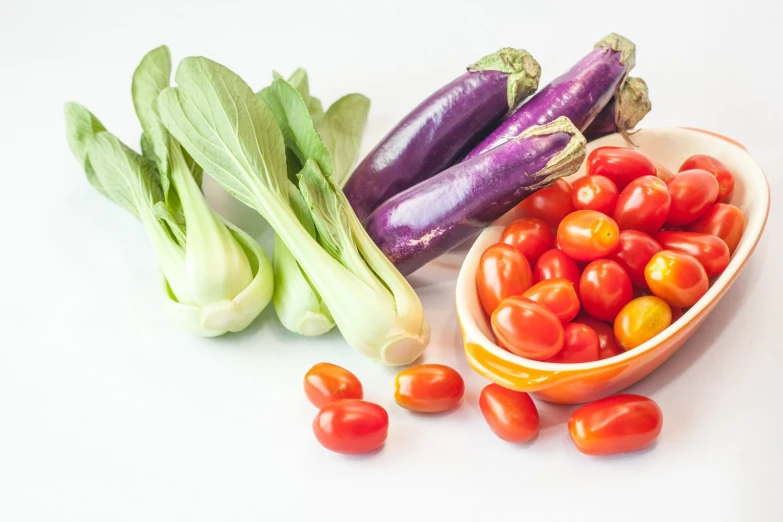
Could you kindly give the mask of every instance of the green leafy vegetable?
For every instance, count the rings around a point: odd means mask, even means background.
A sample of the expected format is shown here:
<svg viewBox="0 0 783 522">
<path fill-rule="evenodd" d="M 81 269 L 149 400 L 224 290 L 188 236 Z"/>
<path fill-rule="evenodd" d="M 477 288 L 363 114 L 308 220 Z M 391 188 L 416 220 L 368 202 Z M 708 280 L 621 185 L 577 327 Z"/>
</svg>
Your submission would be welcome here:
<svg viewBox="0 0 783 522">
<path fill-rule="evenodd" d="M 333 164 L 332 178 L 341 188 L 348 179 L 360 151 L 361 139 L 365 128 L 370 106 L 370 100 L 361 94 L 348 94 L 332 104 L 316 126 L 318 132 L 330 154 Z"/>
</svg>

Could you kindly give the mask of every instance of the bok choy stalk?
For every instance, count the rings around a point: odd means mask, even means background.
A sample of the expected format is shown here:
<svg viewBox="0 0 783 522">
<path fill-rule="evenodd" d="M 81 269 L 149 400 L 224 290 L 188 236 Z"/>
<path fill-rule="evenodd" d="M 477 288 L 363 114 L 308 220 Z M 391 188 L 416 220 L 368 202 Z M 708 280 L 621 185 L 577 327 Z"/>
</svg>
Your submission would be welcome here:
<svg viewBox="0 0 783 522">
<path fill-rule="evenodd" d="M 275 230 L 327 307 L 348 344 L 370 358 L 392 365 L 409 364 L 421 354 L 429 343 L 430 331 L 420 301 L 408 282 L 390 263 L 365 232 L 342 192 L 332 180 L 332 161 L 316 130 L 301 94 L 284 80 L 276 79 L 274 86 L 285 120 L 279 127 L 274 112 L 254 94 L 244 81 L 225 67 L 202 57 L 192 57 L 181 61 L 176 74 L 177 87 L 163 90 L 158 99 L 158 113 L 168 130 L 196 161 L 221 185 L 243 203 L 256 209 Z M 287 131 L 306 158 L 297 179 L 317 232 L 317 241 L 300 221 L 290 202 L 291 182 L 287 175 L 284 135 Z"/>
<path fill-rule="evenodd" d="M 155 105 L 159 93 L 170 84 L 171 62 L 168 48 L 160 47 L 147 54 L 133 75 L 132 90 L 134 106 L 142 127 L 142 156 L 136 153 L 107 131 L 97 119 L 82 106 L 72 103 L 65 105 L 69 144 L 82 165 L 91 184 L 110 199 L 130 212 L 142 222 L 152 242 L 163 277 L 163 288 L 167 310 L 175 321 L 185 328 L 201 336 L 214 336 L 246 328 L 269 303 L 274 288 L 271 264 L 258 243 L 215 213 L 209 206 L 199 186 L 201 171 L 157 119 Z"/>
</svg>

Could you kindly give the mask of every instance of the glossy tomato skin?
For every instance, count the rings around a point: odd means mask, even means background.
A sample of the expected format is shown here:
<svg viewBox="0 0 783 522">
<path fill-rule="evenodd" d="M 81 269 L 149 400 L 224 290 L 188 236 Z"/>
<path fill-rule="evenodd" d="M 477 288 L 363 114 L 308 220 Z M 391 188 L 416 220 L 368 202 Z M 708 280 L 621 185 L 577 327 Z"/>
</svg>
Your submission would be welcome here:
<svg viewBox="0 0 783 522">
<path fill-rule="evenodd" d="M 690 255 L 669 250 L 663 250 L 655 254 L 645 269 L 645 278 L 652 293 L 666 301 L 670 306 L 689 307 L 695 304 L 707 291 L 709 287 L 709 281 L 705 269 L 697 259 Z"/>
<path fill-rule="evenodd" d="M 744 216 L 736 206 L 723 203 L 717 203 L 711 207 L 696 221 L 689 226 L 686 230 L 714 235 L 721 238 L 727 245 L 731 253 L 733 254 L 742 236 L 744 229 Z"/>
<path fill-rule="evenodd" d="M 574 211 L 572 200 L 572 187 L 569 182 L 561 178 L 555 181 L 551 186 L 540 189 L 529 196 L 520 204 L 530 217 L 536 218 L 545 222 L 551 227 L 557 227 L 560 222 L 565 216 Z"/>
<path fill-rule="evenodd" d="M 563 278 L 569 280 L 574 284 L 577 290 L 581 272 L 576 262 L 561 250 L 556 248 L 547 251 L 542 255 L 536 263 L 533 272 L 533 282 L 537 283 L 547 279 L 556 278 Z"/>
<path fill-rule="evenodd" d="M 514 247 L 522 253 L 531 265 L 535 263 L 543 253 L 552 248 L 554 244 L 554 235 L 551 228 L 542 220 L 533 218 L 522 218 L 511 223 L 504 229 L 500 241 Z"/>
<path fill-rule="evenodd" d="M 719 190 L 718 201 L 727 203 L 730 199 L 734 188 L 734 177 L 730 170 L 717 158 L 704 154 L 698 154 L 690 157 L 683 162 L 679 169 L 680 172 L 688 170 L 701 169 L 711 173 L 716 177 L 719 185 Z"/>
<path fill-rule="evenodd" d="M 612 325 L 594 318 L 586 314 L 580 314 L 573 322 L 585 324 L 590 327 L 597 335 L 599 342 L 599 359 L 602 360 L 624 353 L 624 351 L 616 342 Z"/>
<path fill-rule="evenodd" d="M 347 398 L 358 399 L 363 399 L 363 387 L 358 378 L 351 372 L 339 366 L 323 362 L 315 365 L 307 372 L 304 378 L 304 390 L 309 401 L 319 409 L 333 401 Z"/>
<path fill-rule="evenodd" d="M 447 411 L 456 408 L 460 403 L 464 394 L 465 386 L 461 375 L 451 367 L 438 364 L 422 364 L 402 371 L 395 377 L 395 400 L 399 406 L 411 411 L 422 413 L 434 413 Z"/>
<path fill-rule="evenodd" d="M 477 271 L 477 288 L 480 301 L 485 312 L 490 316 L 504 298 L 523 294 L 532 284 L 532 270 L 528 261 L 519 251 L 510 245 L 503 243 L 498 243 L 491 246 L 482 254 Z"/>
<path fill-rule="evenodd" d="M 625 270 L 630 278 L 633 285 L 639 288 L 647 288 L 647 284 L 644 277 L 644 269 L 654 254 L 662 249 L 661 245 L 650 235 L 634 230 L 621 230 L 618 248 L 611 254 L 607 258 L 615 261 Z"/>
<path fill-rule="evenodd" d="M 623 190 L 630 182 L 639 177 L 649 175 L 656 176 L 656 168 L 653 162 L 645 155 L 635 150 L 616 147 L 600 147 L 593 150 L 588 156 L 586 169 L 587 175 L 601 175 L 609 178 L 615 183 L 619 191 Z"/>
<path fill-rule="evenodd" d="M 718 181 L 713 175 L 703 169 L 694 169 L 680 172 L 666 182 L 671 198 L 671 204 L 666 223 L 671 226 L 683 226 L 694 222 L 710 208 L 717 200 L 719 191 Z"/>
<path fill-rule="evenodd" d="M 356 399 L 342 399 L 330 403 L 320 410 L 313 423 L 313 430 L 317 440 L 326 448 L 337 453 L 350 454 L 356 454 L 365 453 L 376 449 L 383 445 L 387 437 L 389 421 L 387 411 L 379 405 L 367 401 Z"/>
<path fill-rule="evenodd" d="M 623 190 L 618 199 L 614 214 L 614 218 L 621 230 L 635 230 L 647 233 L 653 233 L 659 230 L 665 222 L 670 211 L 671 199 L 666 183 L 654 176 L 643 176 L 634 180 Z"/>
<path fill-rule="evenodd" d="M 567 279 L 561 278 L 552 278 L 537 283 L 527 290 L 522 296 L 546 307 L 556 315 L 564 326 L 572 320 L 578 314 L 580 307 L 580 303 L 573 283 Z"/>
<path fill-rule="evenodd" d="M 672 315 L 671 308 L 663 299 L 653 296 L 645 296 L 634 299 L 630 302 L 620 311 L 615 319 L 613 328 L 616 341 L 624 350 L 629 350 L 642 344 L 667 328 L 672 322 Z"/>
<path fill-rule="evenodd" d="M 612 215 L 619 196 L 619 192 L 615 183 L 610 179 L 604 176 L 598 175 L 592 176 L 585 176 L 579 179 L 573 184 L 572 203 L 576 210 L 594 210 L 608 215 Z"/>
<path fill-rule="evenodd" d="M 728 246 L 723 240 L 716 236 L 694 232 L 680 231 L 666 231 L 656 234 L 656 239 L 664 249 L 685 253 L 693 256 L 701 263 L 709 277 L 722 273 L 728 265 L 730 260 L 730 252 Z"/>
<path fill-rule="evenodd" d="M 633 289 L 629 276 L 617 262 L 605 258 L 591 262 L 584 270 L 580 280 L 580 293 L 582 305 L 587 313 L 597 319 L 612 322 L 619 311 L 632 299 Z"/>
<path fill-rule="evenodd" d="M 523 297 L 511 297 L 502 301 L 491 317 L 491 326 L 500 346 L 516 355 L 530 359 L 542 361 L 551 357 L 561 350 L 564 342 L 564 332 L 561 322 L 555 314 L 544 306 Z"/>
<path fill-rule="evenodd" d="M 564 331 L 564 345 L 561 351 L 546 361 L 554 363 L 577 363 L 590 362 L 599 360 L 600 354 L 600 344 L 597 333 L 590 327 L 582 323 L 573 322 L 565 326 Z"/>
<path fill-rule="evenodd" d="M 661 180 L 665 182 L 669 179 L 674 176 L 674 173 L 670 170 L 658 164 L 655 164 L 656 170 L 656 176 Z"/>
<path fill-rule="evenodd" d="M 645 397 L 631 394 L 621 394 L 612 396 L 590 403 L 579 408 L 572 413 L 568 422 L 569 433 L 572 441 L 580 452 L 589 455 L 605 455 L 637 451 L 649 446 L 656 440 L 662 430 L 663 420 L 662 412 L 655 402 Z"/>
<path fill-rule="evenodd" d="M 482 415 L 492 431 L 501 439 L 513 443 L 526 443 L 535 438 L 538 433 L 540 421 L 537 409 L 533 401 L 527 393 L 511 390 L 494 383 L 486 386 L 482 391 L 479 398 L 479 404 Z"/>
<path fill-rule="evenodd" d="M 591 261 L 606 256 L 615 250 L 619 241 L 619 229 L 617 223 L 610 217 L 602 213 L 591 210 L 579 210 L 570 214 L 563 219 L 557 229 L 556 239 L 558 248 L 562 250 L 570 257 L 577 261 Z"/>
</svg>

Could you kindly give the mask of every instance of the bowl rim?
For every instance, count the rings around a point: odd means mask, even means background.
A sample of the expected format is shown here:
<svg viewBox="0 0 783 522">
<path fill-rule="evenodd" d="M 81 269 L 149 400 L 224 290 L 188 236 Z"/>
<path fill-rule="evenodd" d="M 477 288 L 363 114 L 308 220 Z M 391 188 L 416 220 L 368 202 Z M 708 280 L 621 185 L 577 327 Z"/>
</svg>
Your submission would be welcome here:
<svg viewBox="0 0 783 522">
<path fill-rule="evenodd" d="M 747 229 L 747 218 L 744 234 L 751 232 L 754 234 L 752 241 L 739 245 L 726 269 L 713 282 L 705 295 L 676 321 L 673 325 L 642 344 L 621 354 L 605 359 L 582 363 L 556 363 L 533 360 L 516 355 L 500 347 L 492 340 L 482 333 L 476 322 L 476 318 L 467 309 L 467 285 L 475 285 L 475 273 L 481 252 L 478 247 L 487 236 L 495 233 L 506 225 L 491 225 L 483 230 L 470 249 L 460 269 L 456 286 L 456 300 L 457 316 L 463 332 L 463 342 L 478 344 L 493 355 L 514 364 L 527 368 L 544 372 L 569 373 L 600 369 L 621 364 L 651 351 L 671 338 L 677 335 L 691 323 L 707 313 L 708 306 L 723 295 L 742 270 L 761 239 L 769 216 L 770 198 L 769 184 L 765 172 L 745 147 L 735 140 L 711 131 L 690 127 L 653 127 L 640 129 L 639 133 L 683 134 L 698 133 L 709 140 L 714 140 L 717 146 L 732 146 L 738 148 L 753 162 L 760 174 L 759 187 L 763 204 L 763 216 L 758 226 L 751 230 Z M 594 149 L 618 135 L 612 134 L 591 142 L 589 145 Z M 474 268 L 468 270 L 468 265 Z"/>
</svg>

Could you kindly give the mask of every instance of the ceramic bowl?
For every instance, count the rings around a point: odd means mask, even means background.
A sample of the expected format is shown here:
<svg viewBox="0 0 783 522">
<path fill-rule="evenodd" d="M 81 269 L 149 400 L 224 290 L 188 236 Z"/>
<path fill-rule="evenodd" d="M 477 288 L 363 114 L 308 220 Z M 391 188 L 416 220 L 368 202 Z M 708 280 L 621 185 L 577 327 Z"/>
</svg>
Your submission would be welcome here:
<svg viewBox="0 0 783 522">
<path fill-rule="evenodd" d="M 643 129 L 632 137 L 636 148 L 661 165 L 675 172 L 686 158 L 697 153 L 709 154 L 721 160 L 735 175 L 735 187 L 731 202 L 744 213 L 745 229 L 741 240 L 726 270 L 716 278 L 707 293 L 677 321 L 664 331 L 640 346 L 612 358 L 588 363 L 564 364 L 540 362 L 519 357 L 499 347 L 479 302 L 475 281 L 478 262 L 483 250 L 500 239 L 504 225 L 525 215 L 516 209 L 482 232 L 471 248 L 460 270 L 456 291 L 456 306 L 462 333 L 466 358 L 473 369 L 493 382 L 511 389 L 528 392 L 542 400 L 566 404 L 584 403 L 608 396 L 636 383 L 656 369 L 682 346 L 715 307 L 742 270 L 758 242 L 765 226 L 769 208 L 769 188 L 764 174 L 757 163 L 742 145 L 726 137 L 702 130 L 686 128 Z M 601 146 L 629 146 L 620 135 L 610 135 L 589 144 L 587 152 Z M 567 179 L 574 180 L 584 175 L 584 164 L 581 170 Z"/>
</svg>

